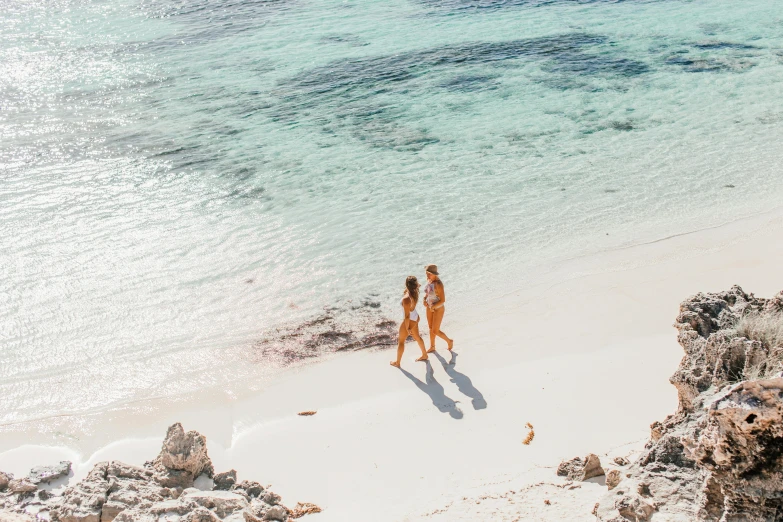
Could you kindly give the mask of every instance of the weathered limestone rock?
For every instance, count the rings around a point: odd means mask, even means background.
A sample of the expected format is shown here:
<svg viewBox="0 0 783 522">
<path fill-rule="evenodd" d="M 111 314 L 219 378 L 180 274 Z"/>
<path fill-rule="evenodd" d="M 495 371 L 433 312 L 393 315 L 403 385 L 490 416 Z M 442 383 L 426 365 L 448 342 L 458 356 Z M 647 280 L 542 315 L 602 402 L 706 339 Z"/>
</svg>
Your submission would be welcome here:
<svg viewBox="0 0 783 522">
<path fill-rule="evenodd" d="M 0 491 L 1 491 L 5 490 L 8 486 L 9 482 L 13 479 L 13 475 L 8 473 L 0 472 Z"/>
<path fill-rule="evenodd" d="M 147 512 L 152 505 L 170 496 L 170 489 L 161 486 L 153 480 L 153 472 L 148 469 L 130 465 L 117 461 L 112 461 L 107 464 L 106 478 L 110 485 L 107 494 L 101 513 L 101 522 L 111 522 L 121 513 L 140 515 Z"/>
<path fill-rule="evenodd" d="M 124 503 L 112 500 L 108 500 L 102 507 L 101 514 L 101 522 L 110 522 L 116 518 L 121 512 L 128 508 L 128 505 Z"/>
<path fill-rule="evenodd" d="M 51 511 L 52 520 L 60 522 L 100 522 L 103 506 L 106 502 L 110 485 L 107 479 L 108 462 L 102 462 L 95 465 L 86 478 L 74 486 L 66 489 L 63 495 L 63 502 Z"/>
<path fill-rule="evenodd" d="M 257 482 L 245 480 L 236 485 L 231 489 L 244 491 L 250 498 L 255 498 L 261 496 L 265 491 L 263 486 Z"/>
<path fill-rule="evenodd" d="M 290 511 L 280 504 L 280 496 L 264 489 L 257 481 L 238 481 L 235 469 L 215 477 L 213 491 L 203 491 L 192 487 L 194 474 L 213 474 L 213 468 L 206 451 L 206 439 L 196 432 L 185 433 L 180 424 L 169 428 L 161 453 L 156 460 L 140 468 L 116 461 L 98 463 L 84 480 L 64 489 L 39 490 L 30 478 L 14 480 L 12 475 L 0 474 L 0 483 L 6 491 L 0 493 L 0 522 L 31 522 L 30 512 L 53 522 L 226 522 L 288 521 Z M 70 474 L 70 463 L 63 462 L 56 466 L 33 468 L 30 476 L 42 483 Z"/>
<path fill-rule="evenodd" d="M 244 522 L 263 522 L 264 519 L 261 517 L 259 517 L 248 511 L 243 511 L 242 513 Z M 242 521 L 238 521 L 236 522 L 240 522 Z"/>
<path fill-rule="evenodd" d="M 606 473 L 606 484 L 609 490 L 614 489 L 621 482 L 622 478 L 622 472 L 616 469 L 612 469 Z"/>
<path fill-rule="evenodd" d="M 766 303 L 764 307 L 766 311 L 777 312 L 783 312 L 783 291 L 781 291 L 772 298 Z"/>
<path fill-rule="evenodd" d="M 719 396 L 710 404 L 705 425 L 698 439 L 694 439 L 695 447 L 693 452 L 699 465 L 711 473 L 711 478 L 721 489 L 723 500 L 723 519 L 730 521 L 764 522 L 783 518 L 783 400 L 783 378 L 741 382 Z"/>
<path fill-rule="evenodd" d="M 189 471 L 168 469 L 164 468 L 165 469 L 159 469 L 155 474 L 155 480 L 162 486 L 170 488 L 179 488 L 186 489 L 192 487 L 194 483 L 195 478 Z"/>
<path fill-rule="evenodd" d="M 613 461 L 616 465 L 621 466 L 627 466 L 630 462 L 624 457 L 620 456 L 613 458 Z"/>
<path fill-rule="evenodd" d="M 587 480 L 594 477 L 603 476 L 605 472 L 601 465 L 600 460 L 598 456 L 593 454 L 589 454 L 586 458 L 583 472 L 583 476 L 582 480 Z"/>
<path fill-rule="evenodd" d="M 158 518 L 148 514 L 141 513 L 134 511 L 122 511 L 114 520 L 117 522 L 158 522 Z"/>
<path fill-rule="evenodd" d="M 245 515 L 248 519 L 248 514 L 260 520 L 262 520 L 268 510 L 271 506 L 259 499 L 255 499 L 251 501 L 249 507 L 245 511 L 246 515 Z"/>
<path fill-rule="evenodd" d="M 216 474 L 214 478 L 215 489 L 222 490 L 229 490 L 236 484 L 237 478 L 237 471 L 233 469 L 227 472 Z"/>
<path fill-rule="evenodd" d="M 583 459 L 578 457 L 561 463 L 558 467 L 557 476 L 565 476 L 574 481 L 582 481 L 599 476 L 605 475 L 598 456 L 593 454 L 589 454 Z"/>
<path fill-rule="evenodd" d="M 183 518 L 188 522 L 220 522 L 220 518 L 219 518 L 211 511 L 203 507 L 198 507 L 187 516 Z"/>
<path fill-rule="evenodd" d="M 108 463 L 107 472 L 107 476 L 120 479 L 141 480 L 150 480 L 154 473 L 148 469 L 123 463 L 119 461 L 112 461 Z"/>
<path fill-rule="evenodd" d="M 247 512 L 243 511 L 240 511 L 232 514 L 222 519 L 223 522 L 246 522 L 244 514 Z"/>
<path fill-rule="evenodd" d="M 273 492 L 269 491 L 268 491 L 264 494 L 263 499 L 263 501 L 267 504 L 271 505 L 275 505 L 279 503 L 281 501 L 281 497 L 277 494 Z"/>
<path fill-rule="evenodd" d="M 625 520 L 629 520 L 637 522 L 643 522 L 649 520 L 655 509 L 650 503 L 636 496 L 624 496 L 616 505 L 617 509 L 619 513 Z"/>
<path fill-rule="evenodd" d="M 295 519 L 300 518 L 306 515 L 310 514 L 319 513 L 323 510 L 318 506 L 312 503 L 303 503 L 299 502 L 289 513 L 289 518 Z"/>
<path fill-rule="evenodd" d="M 215 473 L 210 459 L 207 453 L 206 438 L 197 432 L 191 431 L 186 433 L 180 423 L 176 423 L 169 428 L 160 454 L 156 460 L 156 464 L 160 464 L 165 468 L 171 470 L 179 470 L 189 472 L 194 478 L 203 473 L 210 477 Z"/>
<path fill-rule="evenodd" d="M 288 518 L 288 510 L 284 507 L 279 505 L 275 505 L 268 509 L 264 517 L 264 520 L 285 522 Z"/>
<path fill-rule="evenodd" d="M 211 491 L 200 491 L 196 493 L 190 493 L 184 496 L 185 501 L 189 500 L 214 512 L 218 517 L 223 518 L 235 512 L 248 507 L 249 503 L 245 498 L 238 494 L 232 492 L 217 490 Z"/>
<path fill-rule="evenodd" d="M 20 513 L 12 513 L 2 513 L 0 520 L 3 522 L 33 522 L 36 520 L 31 516 L 26 514 Z"/>
<path fill-rule="evenodd" d="M 154 515 L 160 516 L 163 515 L 172 515 L 183 516 L 196 509 L 198 506 L 195 502 L 185 501 L 182 499 L 172 499 L 159 502 L 154 504 L 149 508 L 149 512 Z"/>
<path fill-rule="evenodd" d="M 11 492 L 16 493 L 28 493 L 33 492 L 37 490 L 37 486 L 31 482 L 26 477 L 21 479 L 17 479 L 11 480 L 8 484 L 8 488 Z"/>
<path fill-rule="evenodd" d="M 58 465 L 50 466 L 38 466 L 31 469 L 28 479 L 32 484 L 50 483 L 57 479 L 68 476 L 71 470 L 71 461 L 61 461 Z"/>
<path fill-rule="evenodd" d="M 750 339 L 739 336 L 735 327 L 743 314 L 776 313 L 783 308 L 783 292 L 771 300 L 757 298 L 734 285 L 730 291 L 711 294 L 699 294 L 682 303 L 675 327 L 679 330 L 678 339 L 686 354 L 670 381 L 678 389 L 679 407 L 677 412 L 651 426 L 651 439 L 639 459 L 622 472 L 621 479 L 601 501 L 595 511 L 598 521 L 619 522 L 655 520 L 742 522 L 769 522 L 783 520 L 783 379 L 742 380 L 773 361 L 781 360 L 781 346 L 769 346 L 761 339 Z M 607 484 L 615 481 L 614 470 L 607 477 Z"/>
</svg>

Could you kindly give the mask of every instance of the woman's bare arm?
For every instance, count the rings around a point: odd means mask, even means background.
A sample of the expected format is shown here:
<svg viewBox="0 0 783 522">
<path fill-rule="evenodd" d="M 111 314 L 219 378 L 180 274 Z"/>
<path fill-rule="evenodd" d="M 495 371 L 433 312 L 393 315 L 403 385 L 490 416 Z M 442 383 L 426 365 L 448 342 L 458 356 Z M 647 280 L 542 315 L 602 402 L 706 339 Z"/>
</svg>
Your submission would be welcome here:
<svg viewBox="0 0 783 522">
<path fill-rule="evenodd" d="M 410 328 L 410 312 L 409 308 L 412 301 L 410 297 L 406 296 L 402 302 L 404 314 L 403 325 L 407 332 Z"/>
<path fill-rule="evenodd" d="M 437 309 L 443 307 L 446 301 L 445 289 L 443 284 L 440 280 L 436 281 L 434 286 L 435 288 L 435 292 L 439 300 L 433 307 L 433 309 Z"/>
</svg>

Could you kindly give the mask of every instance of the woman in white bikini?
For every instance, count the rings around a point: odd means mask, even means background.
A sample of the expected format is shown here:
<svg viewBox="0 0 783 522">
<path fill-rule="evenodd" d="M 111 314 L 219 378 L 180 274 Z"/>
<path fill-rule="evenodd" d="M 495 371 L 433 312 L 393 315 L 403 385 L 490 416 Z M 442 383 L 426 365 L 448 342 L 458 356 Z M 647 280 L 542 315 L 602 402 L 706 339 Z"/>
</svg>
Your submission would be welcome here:
<svg viewBox="0 0 783 522">
<path fill-rule="evenodd" d="M 399 368 L 404 350 L 405 341 L 409 335 L 413 336 L 421 349 L 422 355 L 415 361 L 426 361 L 428 358 L 424 343 L 419 334 L 418 324 L 419 320 L 419 316 L 416 310 L 416 306 L 418 301 L 420 284 L 415 276 L 408 276 L 405 283 L 406 289 L 403 294 L 401 304 L 404 313 L 403 320 L 400 326 L 396 361 L 389 362 L 391 365 Z"/>
<path fill-rule="evenodd" d="M 436 337 L 440 337 L 447 341 L 449 352 L 453 347 L 453 340 L 448 337 L 440 328 L 445 312 L 445 306 L 446 298 L 444 286 L 438 275 L 437 265 L 431 264 L 425 267 L 428 283 L 425 287 L 424 300 L 424 304 L 427 310 L 426 314 L 429 327 L 430 348 L 426 353 L 431 353 L 435 351 L 435 347 Z"/>
</svg>

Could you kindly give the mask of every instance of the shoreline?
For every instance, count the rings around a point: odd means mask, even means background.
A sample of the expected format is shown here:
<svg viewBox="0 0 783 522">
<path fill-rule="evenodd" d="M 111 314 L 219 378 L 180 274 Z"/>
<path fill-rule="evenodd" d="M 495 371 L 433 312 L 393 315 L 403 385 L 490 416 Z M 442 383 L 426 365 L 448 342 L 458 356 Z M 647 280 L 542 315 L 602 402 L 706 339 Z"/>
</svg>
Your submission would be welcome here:
<svg viewBox="0 0 783 522">
<path fill-rule="evenodd" d="M 652 247 L 660 243 L 670 246 L 672 251 L 683 246 L 675 244 L 684 238 L 702 238 L 739 227 L 746 223 L 756 226 L 768 220 L 783 221 L 783 205 L 740 217 L 724 223 L 672 234 L 634 244 L 621 245 L 592 253 L 553 259 L 552 268 L 542 269 L 540 264 L 528 267 L 531 271 L 518 279 L 531 279 L 528 286 L 521 285 L 492 298 L 502 300 L 516 295 L 520 298 L 509 305 L 513 306 L 527 303 L 533 299 L 532 295 L 522 296 L 523 292 L 542 288 L 546 290 L 572 280 L 612 272 L 622 272 L 629 268 L 615 259 L 609 263 L 610 267 L 601 266 L 613 258 L 621 257 L 624 253 Z M 291 372 L 296 372 L 313 364 L 318 364 L 335 357 L 346 357 L 346 353 L 326 351 L 319 356 L 279 368 L 269 368 L 270 372 L 262 371 L 257 375 L 263 383 L 259 386 L 246 385 L 242 392 L 220 390 L 213 388 L 203 388 L 197 391 L 198 399 L 192 400 L 192 391 L 180 394 L 134 399 L 115 404 L 111 404 L 85 412 L 65 413 L 0 423 L 0 439 L 15 431 L 11 427 L 34 425 L 63 418 L 79 419 L 78 425 L 88 418 L 112 416 L 115 412 L 141 410 L 159 409 L 163 411 L 181 409 L 181 404 L 194 404 L 215 403 L 216 409 L 227 402 L 232 403 L 261 392 Z M 461 306 L 468 300 L 461 296 L 453 296 L 451 300 L 458 300 L 456 304 L 452 303 L 450 317 L 459 327 L 472 319 L 462 312 Z M 659 263 L 660 259 L 639 263 L 637 258 L 633 268 L 641 268 Z M 373 351 L 389 349 L 390 346 L 370 346 L 362 350 Z M 65 438 L 62 443 L 69 447 L 84 448 L 78 444 L 69 444 Z M 7 444 L 0 440 L 0 453 L 7 449 Z M 686 256 L 699 255 L 699 252 L 685 252 Z M 692 245 L 687 245 L 684 250 L 693 250 Z M 232 351 L 241 351 L 239 345 Z M 296 328 L 287 324 L 284 328 Z M 41 430 L 31 429 L 36 434 Z M 672 253 L 664 251 L 664 256 Z"/>
<path fill-rule="evenodd" d="M 560 263 L 534 284 L 507 293 L 489 303 L 477 303 L 471 311 L 455 309 L 444 325 L 456 342 L 458 376 L 433 357 L 431 386 L 423 364 L 412 363 L 415 348 L 408 344 L 402 366 L 412 377 L 387 367 L 393 348 L 344 354 L 285 371 L 260 391 L 233 399 L 213 395 L 185 402 L 175 400 L 156 410 L 140 405 L 132 415 L 114 408 L 94 415 L 90 443 L 72 443 L 54 447 L 44 444 L 20 446 L 16 442 L 28 438 L 28 431 L 4 432 L 0 444 L 0 470 L 21 473 L 33 466 L 67 458 L 74 461 L 74 479 L 100 459 L 120 459 L 132 464 L 159 444 L 160 427 L 177 421 L 206 435 L 218 471 L 236 468 L 241 477 L 262 476 L 287 498 L 315 502 L 325 508 L 317 520 L 373 518 L 379 520 L 417 520 L 472 491 L 479 495 L 507 486 L 518 488 L 548 473 L 555 484 L 554 468 L 560 460 L 589 452 L 604 454 L 631 441 L 646 441 L 649 424 L 674 410 L 677 393 L 667 381 L 682 355 L 672 324 L 680 301 L 695 293 L 739 285 L 760 295 L 774 295 L 783 285 L 775 276 L 783 217 L 779 209 L 714 227 Z M 530 446 L 521 445 L 527 421 L 535 426 L 536 437 Z M 474 408 L 475 390 L 486 400 L 486 408 Z M 301 410 L 319 410 L 311 419 L 295 416 Z"/>
</svg>

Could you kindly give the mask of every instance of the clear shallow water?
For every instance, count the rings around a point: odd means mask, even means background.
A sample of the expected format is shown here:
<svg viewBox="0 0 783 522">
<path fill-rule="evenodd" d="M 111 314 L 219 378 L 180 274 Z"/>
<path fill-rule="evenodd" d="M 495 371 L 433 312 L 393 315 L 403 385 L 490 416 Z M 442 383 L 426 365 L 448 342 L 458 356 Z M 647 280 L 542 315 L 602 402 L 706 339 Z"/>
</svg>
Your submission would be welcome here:
<svg viewBox="0 0 783 522">
<path fill-rule="evenodd" d="M 346 346 L 352 349 L 385 340 L 384 319 L 395 318 L 402 279 L 431 261 L 441 265 L 455 313 L 472 301 L 524 283 L 559 260 L 713 225 L 778 205 L 783 186 L 779 148 L 783 132 L 783 9 L 773 1 L 622 1 L 426 0 L 346 2 L 203 0 L 33 1 L 7 0 L 0 15 L 0 340 L 0 422 L 10 423 L 64 413 L 84 413 L 145 398 L 178 395 L 209 387 L 231 391 L 251 384 L 293 360 Z"/>
</svg>

